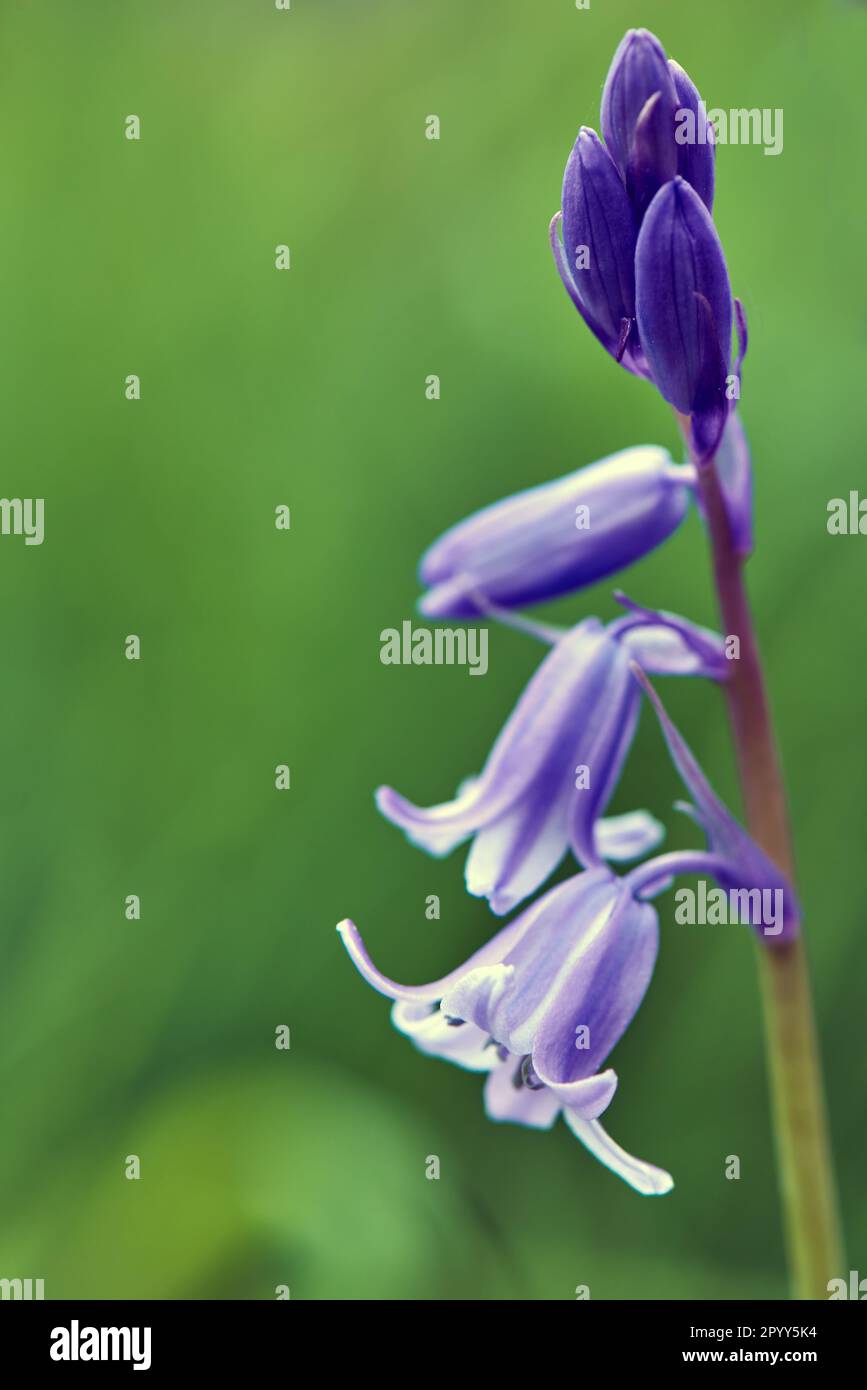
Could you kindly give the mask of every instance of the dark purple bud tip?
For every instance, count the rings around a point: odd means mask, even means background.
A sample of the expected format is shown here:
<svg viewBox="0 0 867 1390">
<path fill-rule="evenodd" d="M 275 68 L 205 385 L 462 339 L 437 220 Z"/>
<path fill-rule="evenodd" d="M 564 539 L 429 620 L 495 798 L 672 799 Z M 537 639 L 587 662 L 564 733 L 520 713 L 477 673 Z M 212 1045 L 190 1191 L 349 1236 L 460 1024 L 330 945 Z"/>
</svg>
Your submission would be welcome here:
<svg viewBox="0 0 867 1390">
<path fill-rule="evenodd" d="M 733 312 L 732 295 L 722 247 L 711 217 L 696 191 L 680 176 L 659 189 L 648 210 L 638 238 L 636 253 L 636 312 L 641 343 L 653 378 L 664 398 L 682 414 L 691 417 L 694 453 L 698 462 L 707 461 L 718 445 L 731 404 L 729 382 Z"/>
<path fill-rule="evenodd" d="M 634 261 L 636 238 L 636 227 L 631 205 L 615 165 L 596 133 L 582 126 L 566 167 L 562 190 L 563 249 L 568 270 L 579 299 L 609 351 L 615 353 L 620 343 L 623 319 L 635 319 Z"/>
<path fill-rule="evenodd" d="M 639 29 L 627 32 L 615 53 L 604 87 L 601 111 L 602 132 L 608 149 L 632 194 L 640 192 L 635 183 L 637 164 L 642 167 L 642 180 L 646 180 L 653 167 L 658 167 L 657 186 L 677 170 L 677 153 L 674 126 L 677 96 L 674 79 L 668 65 L 665 51 L 657 38 L 647 30 Z M 655 97 L 656 103 L 652 113 L 647 112 L 647 105 Z M 643 133 L 638 132 L 643 122 Z"/>
<path fill-rule="evenodd" d="M 709 211 L 712 212 L 715 184 L 715 161 L 716 149 L 714 125 L 707 119 L 707 113 L 698 91 L 687 73 L 678 63 L 671 59 L 668 64 L 674 83 L 677 99 L 677 108 L 675 118 L 675 139 L 677 147 L 678 172 L 695 190 Z"/>
</svg>

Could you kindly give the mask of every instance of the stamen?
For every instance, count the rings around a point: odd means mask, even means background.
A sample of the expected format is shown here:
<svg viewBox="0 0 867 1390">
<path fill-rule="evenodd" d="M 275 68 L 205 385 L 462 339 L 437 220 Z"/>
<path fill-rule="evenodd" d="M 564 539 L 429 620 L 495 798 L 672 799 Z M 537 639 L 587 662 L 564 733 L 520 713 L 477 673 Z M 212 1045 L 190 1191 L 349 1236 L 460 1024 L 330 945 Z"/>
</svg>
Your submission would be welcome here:
<svg viewBox="0 0 867 1390">
<path fill-rule="evenodd" d="M 533 1066 L 531 1058 L 528 1054 L 522 1059 L 520 1068 L 522 1077 L 523 1084 L 529 1089 L 534 1091 L 538 1090 L 545 1089 L 545 1085 L 539 1078 Z"/>
</svg>

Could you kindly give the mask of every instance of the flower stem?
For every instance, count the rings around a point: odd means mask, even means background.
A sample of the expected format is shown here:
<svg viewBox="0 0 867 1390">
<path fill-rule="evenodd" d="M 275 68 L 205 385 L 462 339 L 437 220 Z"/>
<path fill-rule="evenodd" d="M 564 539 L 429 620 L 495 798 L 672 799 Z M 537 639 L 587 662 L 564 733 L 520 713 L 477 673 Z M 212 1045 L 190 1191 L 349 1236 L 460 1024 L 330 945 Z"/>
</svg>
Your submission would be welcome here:
<svg viewBox="0 0 867 1390">
<path fill-rule="evenodd" d="M 807 958 L 802 934 L 787 943 L 756 942 L 783 1212 L 794 1299 L 827 1299 L 829 1279 L 844 1275 L 833 1168 Z M 741 655 L 725 685 L 748 823 L 752 836 L 786 874 L 793 877 L 793 859 L 785 794 L 757 643 L 743 577 L 743 557 L 736 553 L 716 469 L 712 466 L 701 468 L 699 485 L 707 519 L 716 587 L 725 633 L 739 636 Z"/>
</svg>

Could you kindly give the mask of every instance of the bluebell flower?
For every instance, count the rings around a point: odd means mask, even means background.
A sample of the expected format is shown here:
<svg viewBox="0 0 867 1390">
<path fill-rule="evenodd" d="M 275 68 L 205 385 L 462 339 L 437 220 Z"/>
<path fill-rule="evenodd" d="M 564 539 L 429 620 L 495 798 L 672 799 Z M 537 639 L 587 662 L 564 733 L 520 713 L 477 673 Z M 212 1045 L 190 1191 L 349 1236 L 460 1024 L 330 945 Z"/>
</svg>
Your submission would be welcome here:
<svg viewBox="0 0 867 1390">
<path fill-rule="evenodd" d="M 639 901 L 606 867 L 576 875 L 552 889 L 478 951 L 462 967 L 441 979 L 423 986 L 403 986 L 383 976 L 372 964 L 354 924 L 347 920 L 337 927 L 359 973 L 378 991 L 393 1000 L 392 1023 L 423 1052 L 485 1074 L 485 1109 L 491 1118 L 548 1130 L 561 1112 L 570 1128 L 594 1155 L 642 1194 L 664 1194 L 674 1185 L 669 1173 L 626 1153 L 607 1134 L 597 1118 L 609 1106 L 618 1083 L 615 1071 L 601 1067 L 639 1008 L 651 977 L 658 949 L 658 918 L 650 903 Z"/>
<path fill-rule="evenodd" d="M 798 906 L 790 884 L 719 801 L 640 668 L 632 662 L 632 677 L 647 688 L 672 757 L 693 799 L 692 811 L 707 833 L 708 849 L 675 851 L 644 862 L 621 879 L 600 863 L 553 887 L 450 974 L 426 985 L 404 986 L 382 975 L 371 962 L 355 924 L 346 919 L 337 926 L 349 955 L 366 981 L 393 1002 L 392 1021 L 422 1052 L 486 1074 L 485 1107 L 490 1118 L 548 1130 L 561 1112 L 571 1130 L 597 1158 L 642 1194 L 663 1194 L 674 1185 L 669 1173 L 628 1154 L 611 1139 L 598 1120 L 615 1095 L 618 1077 L 605 1063 L 638 1010 L 650 982 L 658 950 L 659 916 L 648 900 L 666 889 L 677 874 L 707 873 L 725 888 L 780 890 L 784 903 L 781 942 L 798 930 Z"/>
<path fill-rule="evenodd" d="M 423 809 L 387 786 L 375 794 L 380 812 L 405 832 L 412 843 L 437 856 L 446 855 L 467 839 L 473 839 L 465 868 L 468 892 L 487 898 L 496 914 L 506 914 L 544 882 L 570 848 L 586 868 L 645 852 L 658 842 L 661 827 L 643 811 L 608 823 L 602 818 L 616 786 L 639 719 L 640 691 L 629 666 L 636 659 L 655 674 L 697 674 L 723 681 L 729 672 L 721 637 L 675 616 L 637 609 L 606 627 L 593 617 L 558 638 L 529 683 L 495 743 L 481 774 L 463 782 L 454 800 Z"/>
<path fill-rule="evenodd" d="M 428 617 L 468 617 L 486 613 L 489 606 L 514 607 L 542 602 L 596 582 L 629 565 L 664 542 L 684 520 L 697 477 L 692 465 L 675 465 L 665 449 L 647 445 L 623 450 L 555 481 L 536 486 L 483 509 L 451 528 L 428 549 L 420 564 L 420 579 L 428 589 L 419 607 Z"/>
</svg>

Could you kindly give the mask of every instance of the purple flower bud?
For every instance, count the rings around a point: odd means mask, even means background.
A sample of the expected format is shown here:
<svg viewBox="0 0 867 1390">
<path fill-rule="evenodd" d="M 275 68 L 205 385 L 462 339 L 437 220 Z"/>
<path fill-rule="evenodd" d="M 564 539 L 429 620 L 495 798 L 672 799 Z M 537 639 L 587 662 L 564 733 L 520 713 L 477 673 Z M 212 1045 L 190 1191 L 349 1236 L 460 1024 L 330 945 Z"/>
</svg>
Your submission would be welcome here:
<svg viewBox="0 0 867 1390">
<path fill-rule="evenodd" d="M 646 29 L 629 30 L 617 48 L 604 86 L 601 113 L 602 132 L 609 152 L 620 170 L 636 215 L 639 220 L 657 190 L 678 172 L 678 147 L 675 141 L 675 114 L 678 103 L 674 79 L 669 67 L 664 49 L 657 38 Z"/>
<path fill-rule="evenodd" d="M 480 776 L 463 782 L 454 801 L 421 808 L 386 786 L 377 791 L 377 807 L 417 845 L 437 857 L 447 854 L 464 841 L 473 839 L 466 866 L 466 883 L 470 894 L 487 897 L 495 914 L 505 914 L 538 888 L 558 865 L 569 847 L 584 866 L 598 865 L 604 859 L 632 858 L 656 846 L 662 828 L 643 811 L 613 824 L 601 820 L 614 791 L 635 732 L 641 694 L 630 669 L 637 653 L 653 673 L 703 675 L 718 680 L 726 677 L 722 639 L 681 619 L 643 610 L 604 628 L 596 618 L 587 619 L 557 641 L 530 681 L 494 745 Z"/>
<path fill-rule="evenodd" d="M 677 96 L 677 110 L 675 124 L 675 138 L 678 149 L 677 171 L 695 190 L 709 211 L 712 212 L 715 186 L 715 167 L 716 145 L 714 125 L 707 118 L 707 114 L 697 89 L 687 73 L 671 58 L 669 65 Z"/>
<path fill-rule="evenodd" d="M 640 902 L 605 867 L 575 876 L 551 890 L 452 973 L 428 985 L 406 987 L 386 978 L 372 965 L 354 923 L 346 920 L 337 928 L 357 969 L 376 990 L 394 1000 L 392 1022 L 424 1052 L 488 1074 L 484 1103 L 489 1118 L 548 1129 L 561 1111 L 572 1130 L 599 1159 L 642 1194 L 663 1194 L 674 1186 L 669 1174 L 623 1152 L 603 1130 L 597 1118 L 611 1102 L 618 1082 L 615 1072 L 601 1067 L 635 1015 L 651 979 L 658 947 L 658 918 L 650 904 Z"/>
<path fill-rule="evenodd" d="M 430 617 L 468 617 L 487 612 L 486 604 L 513 607 L 540 602 L 593 583 L 629 565 L 665 541 L 677 528 L 685 516 L 695 475 L 692 467 L 675 466 L 664 448 L 641 446 L 620 452 L 555 481 L 524 491 L 490 506 L 455 525 L 432 545 L 421 561 L 420 578 L 430 589 L 420 602 L 421 612 Z"/>
<path fill-rule="evenodd" d="M 613 161 L 594 131 L 582 126 L 566 167 L 562 192 L 563 276 L 571 279 L 570 294 L 574 288 L 587 323 L 609 352 L 621 359 L 634 325 L 635 309 L 634 267 L 636 224 L 630 202 Z"/>
<path fill-rule="evenodd" d="M 646 214 L 636 246 L 636 304 L 640 339 L 654 380 L 663 395 L 681 414 L 691 416 L 694 454 L 700 463 L 710 459 L 718 446 L 729 411 L 727 384 L 731 354 L 733 304 L 725 258 L 712 220 L 696 191 L 681 176 L 661 187 Z"/>
</svg>

